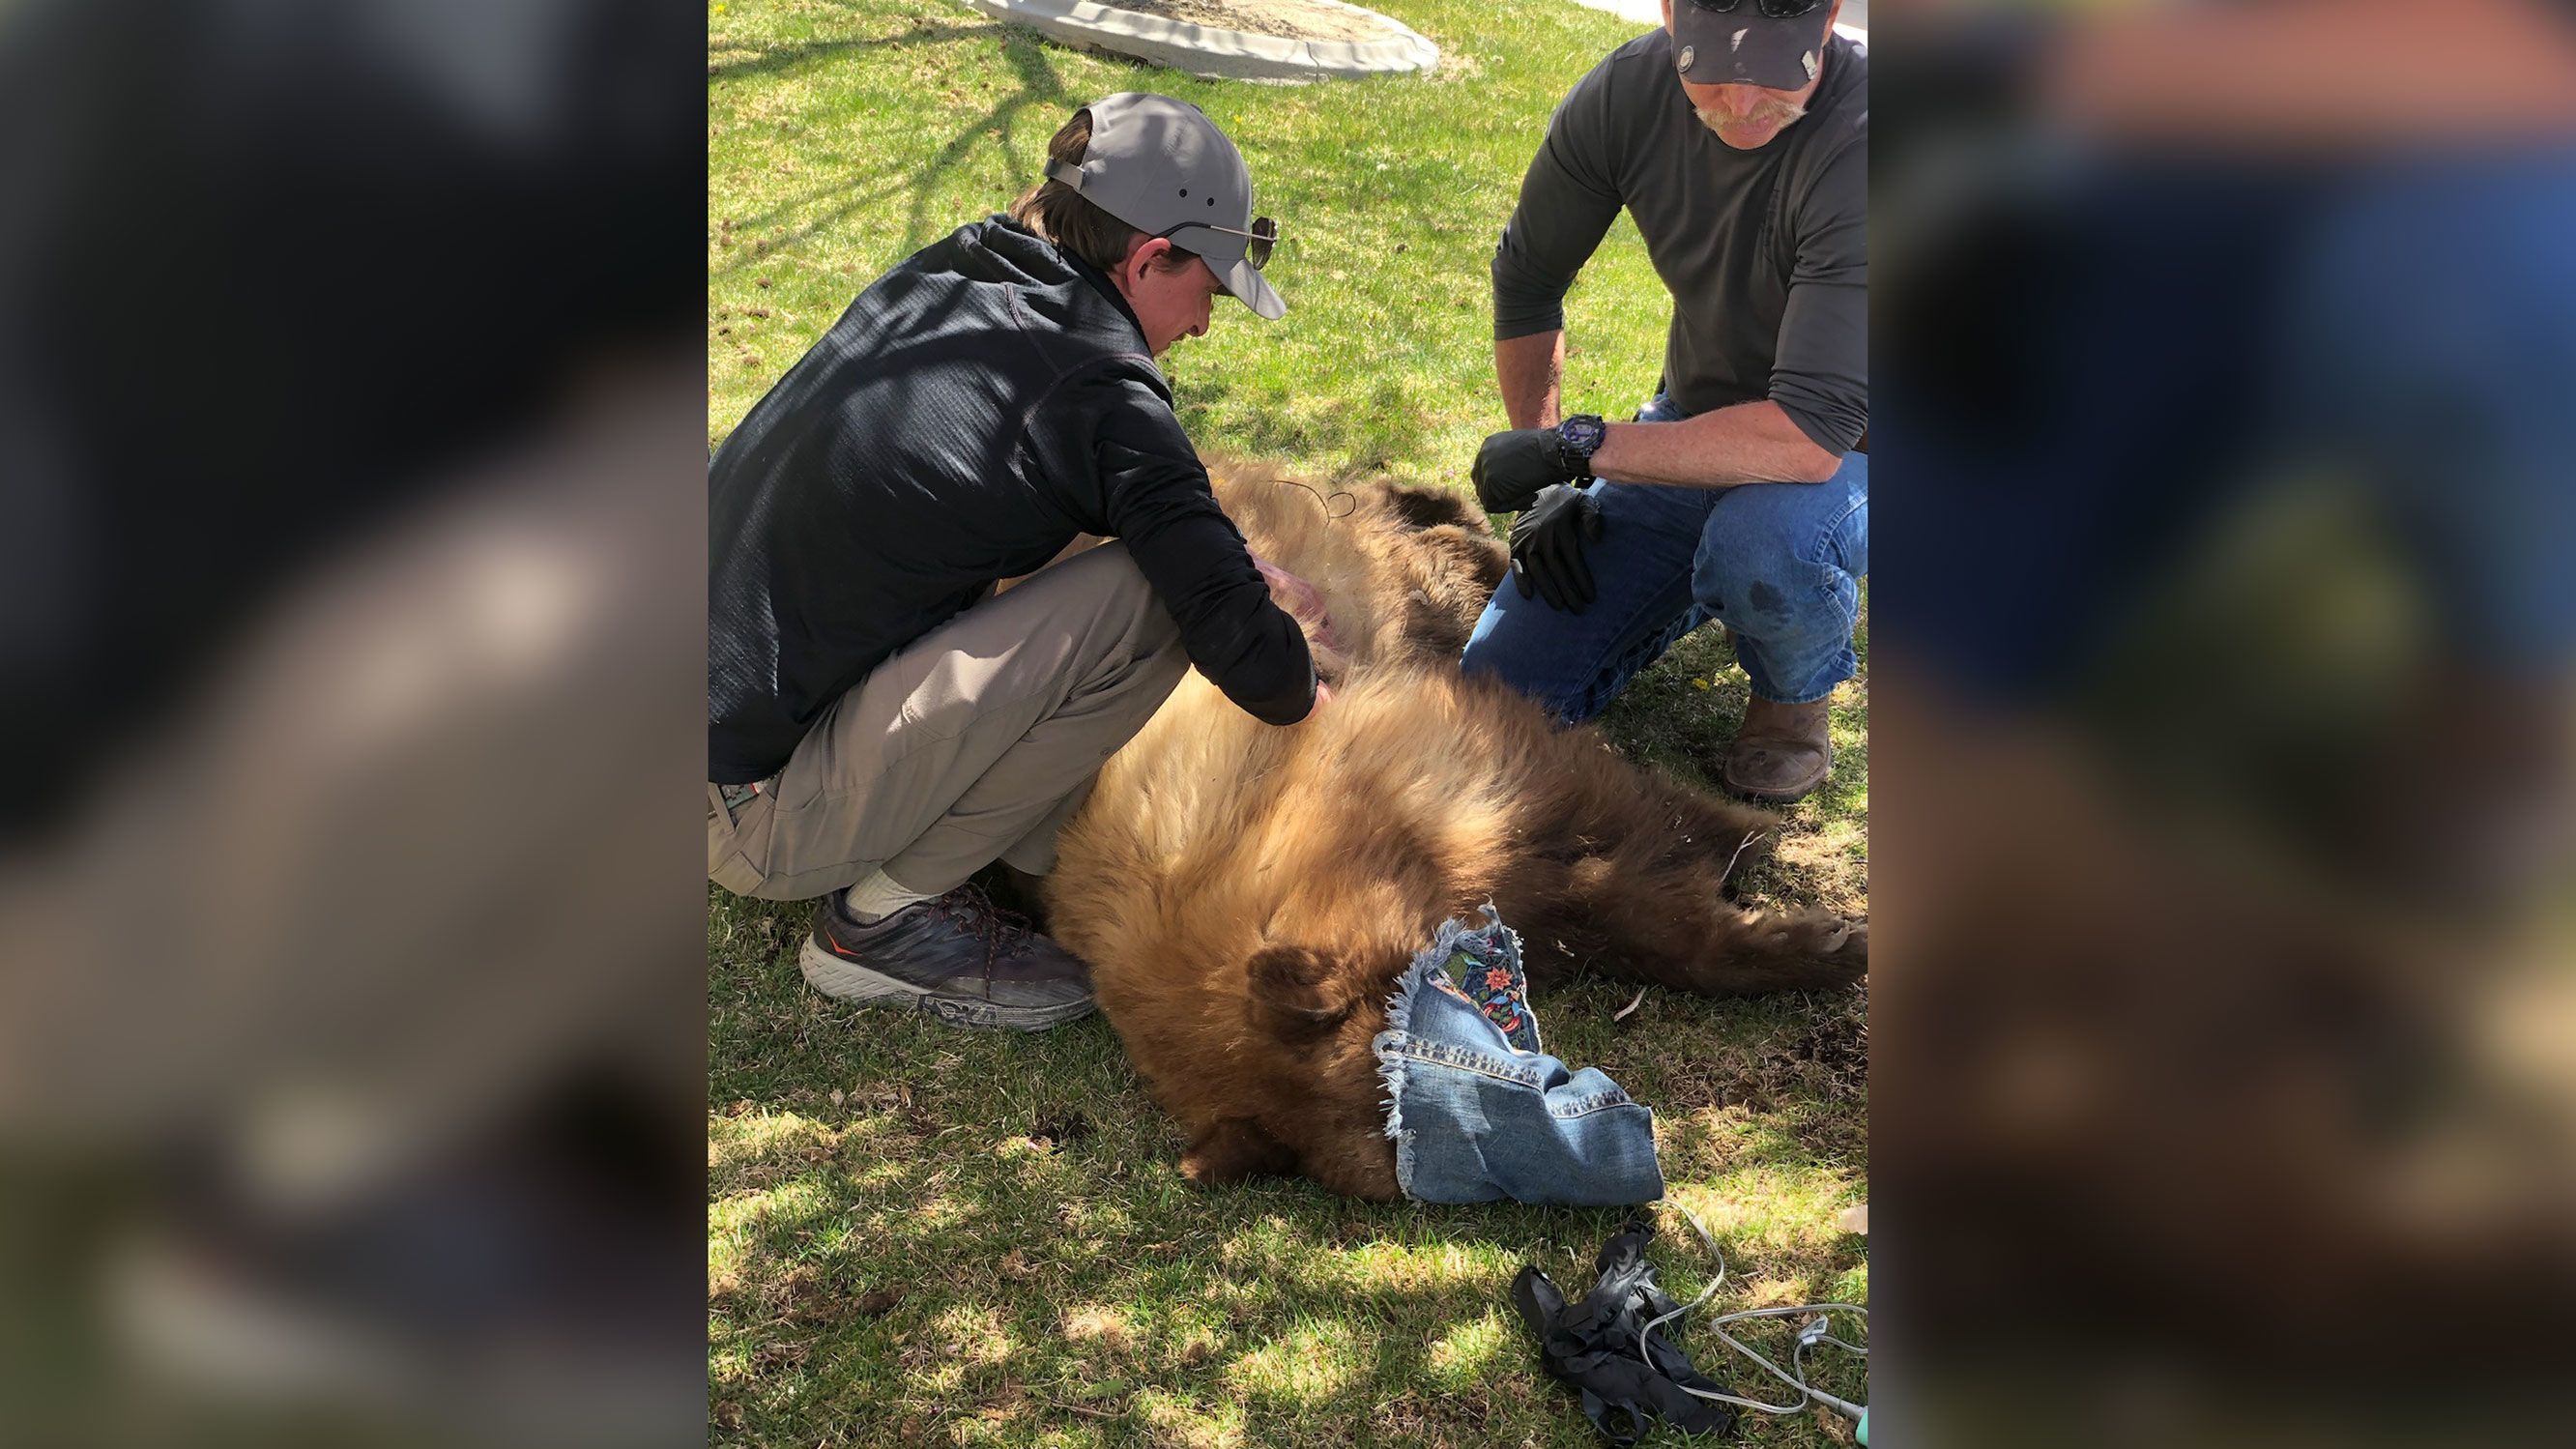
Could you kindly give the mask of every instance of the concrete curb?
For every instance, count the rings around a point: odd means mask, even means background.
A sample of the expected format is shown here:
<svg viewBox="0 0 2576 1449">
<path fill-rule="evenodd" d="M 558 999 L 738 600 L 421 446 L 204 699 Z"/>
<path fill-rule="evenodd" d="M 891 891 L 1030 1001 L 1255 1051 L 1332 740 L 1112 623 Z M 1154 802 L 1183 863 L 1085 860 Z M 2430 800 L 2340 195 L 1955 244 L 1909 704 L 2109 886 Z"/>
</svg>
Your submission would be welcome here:
<svg viewBox="0 0 2576 1449">
<path fill-rule="evenodd" d="M 1387 39 L 1367 41 L 1297 40 L 1204 26 L 1118 8 L 1095 0 L 962 0 L 968 7 L 994 18 L 1029 26 L 1062 43 L 1106 49 L 1206 78 L 1289 81 L 1430 71 L 1440 55 L 1432 41 L 1393 19 L 1337 0 L 1318 2 L 1373 18 L 1387 27 Z"/>
</svg>

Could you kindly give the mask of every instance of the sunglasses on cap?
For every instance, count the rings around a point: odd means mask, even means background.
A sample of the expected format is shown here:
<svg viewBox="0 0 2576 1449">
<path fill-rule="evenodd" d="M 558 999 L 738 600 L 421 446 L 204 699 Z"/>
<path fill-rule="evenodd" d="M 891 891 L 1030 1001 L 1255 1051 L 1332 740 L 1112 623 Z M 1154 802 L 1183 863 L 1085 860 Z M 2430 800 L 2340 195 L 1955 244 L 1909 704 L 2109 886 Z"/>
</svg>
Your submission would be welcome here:
<svg viewBox="0 0 2576 1449">
<path fill-rule="evenodd" d="M 1754 0 L 1753 8 L 1761 17 L 1775 19 L 1795 18 L 1825 7 L 1829 0 Z M 1744 0 L 1687 0 L 1694 8 L 1720 13 L 1732 13 L 1739 8 Z"/>
<path fill-rule="evenodd" d="M 1245 258 L 1256 271 L 1264 268 L 1279 237 L 1278 225 L 1273 218 L 1262 216 L 1253 219 L 1249 230 L 1230 228 L 1198 221 L 1185 222 L 1151 235 L 1155 239 L 1170 239 L 1178 232 L 1193 229 L 1202 229 L 1247 238 Z"/>
</svg>

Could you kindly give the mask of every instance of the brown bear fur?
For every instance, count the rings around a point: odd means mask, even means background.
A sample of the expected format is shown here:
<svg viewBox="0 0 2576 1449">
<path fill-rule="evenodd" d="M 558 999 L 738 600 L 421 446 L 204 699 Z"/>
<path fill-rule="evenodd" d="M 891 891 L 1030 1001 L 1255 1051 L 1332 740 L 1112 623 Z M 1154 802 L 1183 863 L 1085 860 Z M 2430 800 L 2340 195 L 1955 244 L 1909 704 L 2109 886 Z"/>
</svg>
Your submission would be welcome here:
<svg viewBox="0 0 2576 1449">
<path fill-rule="evenodd" d="M 1458 674 L 1456 657 L 1507 561 L 1481 515 L 1456 494 L 1379 482 L 1325 498 L 1262 470 L 1212 463 L 1219 499 L 1257 554 L 1317 586 L 1348 664 L 1331 703 L 1299 725 L 1276 729 L 1249 717 L 1193 672 L 1139 735 L 1105 765 L 1090 800 L 1064 831 L 1045 898 L 1052 934 L 1091 966 L 1099 1004 L 1188 1143 L 1183 1171 L 1199 1183 L 1299 1172 L 1338 1192 L 1381 1200 L 1399 1196 L 1373 1039 L 1394 979 L 1445 919 L 1471 917 L 1488 898 L 1520 936 L 1533 980 L 1561 979 L 1577 967 L 1708 995 L 1847 985 L 1866 971 L 1866 925 L 1823 913 L 1746 911 L 1725 899 L 1728 870 L 1759 851 L 1773 818 L 1629 764 L 1592 728 L 1565 729 L 1506 685 Z"/>
</svg>

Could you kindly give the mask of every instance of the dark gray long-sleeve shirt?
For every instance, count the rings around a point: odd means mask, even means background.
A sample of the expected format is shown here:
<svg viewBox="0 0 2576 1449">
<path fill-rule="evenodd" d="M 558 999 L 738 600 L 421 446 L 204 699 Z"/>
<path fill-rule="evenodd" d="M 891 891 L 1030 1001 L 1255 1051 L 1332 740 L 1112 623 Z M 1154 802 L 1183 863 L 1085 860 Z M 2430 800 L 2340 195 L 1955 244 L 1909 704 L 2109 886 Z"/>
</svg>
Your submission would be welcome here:
<svg viewBox="0 0 2576 1449">
<path fill-rule="evenodd" d="M 1867 53 L 1845 36 L 1833 36 L 1807 114 L 1758 151 L 1734 151 L 1699 122 L 1675 71 L 1669 34 L 1659 29 L 1617 49 L 1578 83 L 1554 114 L 1492 262 L 1497 340 L 1563 328 L 1562 299 L 1624 205 L 1674 301 L 1665 361 L 1666 390 L 1685 415 L 1769 398 L 1817 445 L 1839 455 L 1853 446 L 1867 429 Z"/>
</svg>

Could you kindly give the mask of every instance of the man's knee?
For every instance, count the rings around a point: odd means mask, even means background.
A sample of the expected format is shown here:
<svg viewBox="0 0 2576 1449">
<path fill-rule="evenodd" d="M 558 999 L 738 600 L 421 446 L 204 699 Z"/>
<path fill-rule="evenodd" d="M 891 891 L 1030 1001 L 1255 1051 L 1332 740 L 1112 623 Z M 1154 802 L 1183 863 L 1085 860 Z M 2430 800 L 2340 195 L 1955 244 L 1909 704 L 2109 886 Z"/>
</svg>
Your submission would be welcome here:
<svg viewBox="0 0 2576 1449">
<path fill-rule="evenodd" d="M 1786 498 L 1745 496 L 1712 513 L 1694 561 L 1693 592 L 1698 603 L 1738 633 L 1759 638 L 1800 638 L 1849 632 L 1858 589 L 1848 540 L 1853 511 L 1845 507 L 1838 515 L 1814 506 L 1834 501 L 1822 496 Z M 1819 488 L 1830 485 L 1750 485 L 1767 489 Z"/>
<path fill-rule="evenodd" d="M 1724 623 L 1741 633 L 1773 633 L 1807 613 L 1812 583 L 1798 576 L 1807 572 L 1792 554 L 1754 551 L 1738 546 L 1703 551 L 1694 573 L 1695 599 Z"/>
</svg>

